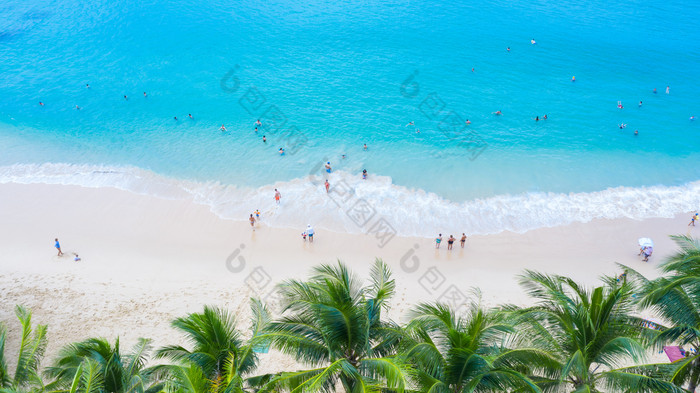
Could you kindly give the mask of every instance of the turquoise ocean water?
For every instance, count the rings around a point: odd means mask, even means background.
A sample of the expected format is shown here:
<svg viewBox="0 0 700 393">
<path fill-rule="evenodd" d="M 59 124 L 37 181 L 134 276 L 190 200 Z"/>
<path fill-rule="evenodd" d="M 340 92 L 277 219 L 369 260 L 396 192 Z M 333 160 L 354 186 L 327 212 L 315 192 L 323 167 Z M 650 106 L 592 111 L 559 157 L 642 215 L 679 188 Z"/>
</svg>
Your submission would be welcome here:
<svg viewBox="0 0 700 393">
<path fill-rule="evenodd" d="M 37 182 L 117 187 L 171 198 L 193 197 L 224 218 L 241 219 L 258 207 L 271 225 L 300 226 L 309 221 L 330 229 L 363 232 L 368 224 L 347 217 L 348 204 L 360 198 L 402 234 L 428 236 L 437 231 L 488 233 L 564 224 L 596 218 L 667 216 L 700 207 L 700 121 L 689 121 L 690 116 L 700 116 L 700 53 L 699 2 L 653 0 L 642 2 L 573 1 L 496 2 L 362 1 L 152 1 L 8 1 L 0 6 L 0 182 Z M 340 202 L 329 199 L 319 183 L 327 176 L 309 177 L 322 161 L 331 161 L 335 171 L 328 180 L 354 189 L 353 197 Z M 444 133 L 447 115 L 472 122 L 456 134 Z M 274 187 L 282 189 L 284 205 L 276 208 L 270 195 Z M 371 173 L 367 182 L 359 178 L 364 167 Z M 253 131 L 258 117 L 264 122 L 257 134 Z M 470 135 L 466 146 L 456 135 Z"/>
</svg>

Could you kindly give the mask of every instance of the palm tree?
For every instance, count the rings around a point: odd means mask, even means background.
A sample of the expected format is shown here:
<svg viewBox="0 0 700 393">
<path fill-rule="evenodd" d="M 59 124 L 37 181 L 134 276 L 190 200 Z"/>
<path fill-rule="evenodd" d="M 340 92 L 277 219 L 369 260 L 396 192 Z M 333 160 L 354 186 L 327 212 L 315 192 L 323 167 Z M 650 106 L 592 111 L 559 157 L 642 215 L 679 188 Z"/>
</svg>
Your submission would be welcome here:
<svg viewBox="0 0 700 393">
<path fill-rule="evenodd" d="M 410 314 L 411 318 L 401 351 L 415 367 L 418 391 L 436 393 L 481 392 L 524 391 L 541 392 L 534 382 L 524 375 L 528 370 L 527 364 L 534 359 L 546 357 L 536 349 L 510 349 L 504 346 L 509 335 L 515 331 L 506 321 L 504 313 L 498 310 L 484 310 L 478 302 L 471 301 L 464 316 L 458 316 L 447 305 L 422 303 Z"/>
<path fill-rule="evenodd" d="M 140 393 L 158 391 L 160 387 L 151 368 L 145 368 L 151 347 L 149 339 L 140 338 L 130 354 L 122 355 L 118 338 L 113 348 L 106 339 L 98 338 L 92 338 L 81 342 L 68 345 L 61 350 L 53 366 L 46 369 L 45 374 L 53 378 L 55 382 L 50 387 L 62 391 L 71 391 L 75 389 L 87 391 L 89 387 L 101 392 L 118 393 Z"/>
<path fill-rule="evenodd" d="M 340 262 L 336 265 L 324 265 L 314 268 L 314 275 L 307 281 L 289 280 L 278 286 L 282 296 L 283 314 L 279 320 L 271 324 L 262 337 L 269 339 L 274 347 L 313 368 L 295 372 L 282 373 L 265 386 L 264 390 L 272 389 L 287 390 L 294 392 L 334 391 L 339 382 L 347 393 L 374 391 L 382 387 L 393 391 L 404 392 L 411 370 L 394 355 L 403 333 L 397 325 L 381 318 L 381 312 L 389 307 L 387 302 L 394 293 L 395 285 L 388 265 L 377 259 L 370 273 L 372 284 L 365 286 Z"/>
<path fill-rule="evenodd" d="M 225 311 L 221 309 L 205 306 L 202 313 L 193 313 L 173 321 L 173 326 L 185 334 L 192 347 L 190 350 L 178 345 L 165 346 L 157 351 L 157 357 L 169 359 L 176 362 L 176 365 L 159 368 L 176 381 L 197 380 L 199 374 L 209 381 L 211 392 L 243 392 L 245 386 L 250 386 L 266 382 L 269 377 L 265 375 L 251 378 L 250 374 L 258 367 L 258 357 L 256 351 L 264 347 L 266 343 L 258 338 L 270 319 L 268 311 L 259 300 L 251 300 L 252 316 L 252 338 L 245 342 L 236 327 L 236 320 Z M 192 370 L 192 366 L 199 368 L 199 372 Z M 191 385 L 202 388 L 204 384 Z M 187 386 L 186 382 L 177 386 Z M 170 384 L 170 389 L 175 385 Z"/>
<path fill-rule="evenodd" d="M 649 281 L 638 273 L 629 268 L 625 267 L 630 273 L 630 278 L 641 284 L 643 296 L 639 303 L 642 308 L 650 309 L 669 323 L 669 327 L 660 326 L 660 330 L 648 330 L 652 334 L 651 342 L 658 347 L 670 344 L 675 344 L 692 348 L 694 353 L 674 363 L 672 381 L 680 386 L 687 384 L 689 392 L 693 392 L 700 383 L 700 241 L 686 236 L 672 236 L 680 250 L 663 263 L 660 267 L 665 276 Z"/>
<path fill-rule="evenodd" d="M 536 382 L 545 392 L 599 392 L 602 387 L 607 392 L 684 392 L 680 388 L 653 375 L 654 369 L 650 371 L 641 366 L 618 368 L 620 364 L 631 361 L 637 363 L 642 359 L 646 349 L 639 340 L 643 320 L 629 315 L 633 308 L 632 286 L 624 281 L 620 286 L 610 279 L 607 284 L 589 291 L 569 278 L 527 271 L 521 278 L 521 284 L 529 295 L 538 300 L 537 305 L 518 311 L 521 332 L 533 346 L 549 353 L 547 363 L 534 362 L 538 366 Z"/>
<path fill-rule="evenodd" d="M 24 391 L 41 391 L 43 388 L 43 383 L 38 372 L 40 362 L 43 356 L 47 343 L 46 333 L 47 329 L 47 325 L 39 325 L 33 330 L 31 319 L 32 315 L 30 311 L 20 306 L 15 306 L 15 314 L 20 322 L 22 329 L 16 368 L 13 376 L 9 373 L 4 352 L 6 339 L 6 328 L 0 324 L 0 390 L 9 392 Z"/>
</svg>

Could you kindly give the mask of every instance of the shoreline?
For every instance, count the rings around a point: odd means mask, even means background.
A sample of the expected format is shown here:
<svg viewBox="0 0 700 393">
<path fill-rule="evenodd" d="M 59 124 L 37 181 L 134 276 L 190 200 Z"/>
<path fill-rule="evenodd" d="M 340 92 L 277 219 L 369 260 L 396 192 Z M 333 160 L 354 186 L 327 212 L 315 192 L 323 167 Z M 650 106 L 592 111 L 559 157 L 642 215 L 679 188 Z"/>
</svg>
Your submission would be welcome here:
<svg viewBox="0 0 700 393">
<path fill-rule="evenodd" d="M 443 244 L 436 250 L 432 239 L 397 236 L 381 248 L 372 236 L 316 230 L 315 243 L 302 242 L 300 230 L 266 227 L 264 219 L 254 233 L 247 222 L 220 219 L 205 206 L 189 200 L 164 199 L 115 189 L 41 184 L 0 184 L 0 250 L 0 301 L 0 319 L 8 328 L 8 354 L 16 353 L 18 327 L 12 310 L 17 303 L 32 309 L 35 323 L 49 324 L 49 344 L 45 361 L 50 362 L 61 346 L 96 335 L 114 340 L 118 335 L 128 348 L 139 337 L 153 337 L 155 347 L 178 342 L 177 333 L 169 327 L 171 320 L 209 304 L 225 307 L 238 316 L 241 327 L 247 326 L 249 296 L 262 297 L 275 309 L 274 284 L 284 279 L 306 277 L 313 266 L 344 260 L 359 277 L 366 277 L 375 257 L 383 258 L 392 268 L 398 289 L 389 316 L 399 320 L 416 302 L 453 299 L 470 295 L 470 288 L 479 287 L 486 306 L 508 303 L 523 305 L 530 304 L 517 284 L 517 275 L 528 269 L 569 276 L 587 285 L 598 284 L 599 276 L 620 274 L 616 262 L 631 266 L 650 278 L 658 276 L 656 266 L 676 249 L 668 234 L 698 234 L 697 229 L 688 226 L 689 213 L 670 218 L 597 220 L 557 227 L 536 229 L 524 233 L 504 232 L 494 235 L 470 235 L 463 250 L 456 241 L 454 251 L 446 250 L 448 233 L 443 232 Z M 640 237 L 651 237 L 655 242 L 655 251 L 649 263 L 641 262 L 636 241 Z M 65 256 L 57 258 L 52 239 L 60 239 Z M 83 260 L 74 263 L 71 252 L 77 252 Z"/>
<path fill-rule="evenodd" d="M 249 213 L 259 209 L 267 225 L 284 229 L 305 227 L 308 222 L 319 228 L 340 233 L 360 234 L 370 232 L 375 225 L 381 224 L 400 236 L 431 238 L 441 231 L 446 232 L 488 235 L 509 231 L 521 233 L 536 229 L 590 222 L 597 219 L 673 217 L 680 213 L 695 212 L 700 204 L 700 180 L 673 186 L 614 187 L 596 191 L 563 193 L 549 192 L 530 192 L 519 194 L 501 194 L 459 202 L 454 202 L 429 191 L 396 185 L 390 176 L 370 175 L 368 180 L 341 170 L 328 175 L 314 172 L 304 177 L 264 185 L 257 188 L 232 186 L 216 182 L 201 182 L 177 179 L 135 167 L 122 167 L 47 163 L 0 166 L 0 184 L 38 184 L 76 186 L 88 188 L 113 188 L 156 198 L 189 201 L 205 206 L 220 218 L 233 221 L 245 220 Z M 282 192 L 282 206 L 276 205 L 273 198 L 276 188 Z M 328 178 L 331 192 L 326 192 L 323 182 Z"/>
</svg>

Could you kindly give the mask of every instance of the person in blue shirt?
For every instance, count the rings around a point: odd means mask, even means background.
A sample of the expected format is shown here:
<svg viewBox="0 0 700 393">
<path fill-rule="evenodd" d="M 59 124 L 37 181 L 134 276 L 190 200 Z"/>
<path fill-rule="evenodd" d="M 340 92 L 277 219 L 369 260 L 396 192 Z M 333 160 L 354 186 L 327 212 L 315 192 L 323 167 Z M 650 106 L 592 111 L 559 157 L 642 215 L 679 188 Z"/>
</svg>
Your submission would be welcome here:
<svg viewBox="0 0 700 393">
<path fill-rule="evenodd" d="M 63 254 L 58 238 L 55 238 L 55 247 L 58 251 L 57 257 L 58 256 L 62 256 Z"/>
</svg>

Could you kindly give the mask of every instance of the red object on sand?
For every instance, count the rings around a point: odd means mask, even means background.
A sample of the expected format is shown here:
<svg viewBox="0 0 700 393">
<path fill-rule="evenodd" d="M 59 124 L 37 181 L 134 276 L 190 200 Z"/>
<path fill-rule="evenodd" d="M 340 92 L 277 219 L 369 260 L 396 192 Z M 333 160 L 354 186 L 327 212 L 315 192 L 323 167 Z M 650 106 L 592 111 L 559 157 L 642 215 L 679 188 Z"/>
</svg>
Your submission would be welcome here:
<svg viewBox="0 0 700 393">
<path fill-rule="evenodd" d="M 669 359 L 672 363 L 685 357 L 681 351 L 680 347 L 676 346 L 667 346 L 663 347 L 663 349 L 664 353 L 665 352 Z"/>
</svg>

